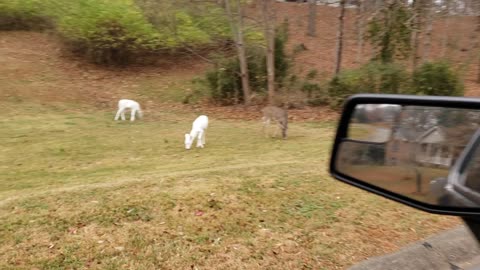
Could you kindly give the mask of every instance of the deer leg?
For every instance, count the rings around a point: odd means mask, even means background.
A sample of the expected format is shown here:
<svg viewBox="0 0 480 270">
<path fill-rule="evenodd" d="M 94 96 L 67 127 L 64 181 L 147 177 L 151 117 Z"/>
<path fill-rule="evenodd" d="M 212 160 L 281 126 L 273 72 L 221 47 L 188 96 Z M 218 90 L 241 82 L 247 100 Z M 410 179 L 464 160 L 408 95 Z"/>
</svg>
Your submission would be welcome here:
<svg viewBox="0 0 480 270">
<path fill-rule="evenodd" d="M 118 120 L 122 111 L 122 109 L 118 109 L 118 110 L 114 119 L 116 122 Z"/>
<path fill-rule="evenodd" d="M 196 147 L 200 147 L 203 148 L 203 144 L 202 143 L 204 132 L 202 131 L 201 130 L 198 134 L 197 139 L 197 143 Z"/>
<path fill-rule="evenodd" d="M 270 124 L 270 119 L 266 119 L 264 116 L 263 121 L 262 133 L 263 133 L 265 137 L 268 137 L 268 128 Z"/>
<path fill-rule="evenodd" d="M 130 121 L 134 121 L 135 119 L 136 110 L 134 108 L 133 110 L 132 108 L 131 113 Z"/>
<path fill-rule="evenodd" d="M 282 126 L 282 138 L 285 139 L 287 138 L 287 127 L 283 125 Z"/>
<path fill-rule="evenodd" d="M 277 137 L 280 129 L 281 129 L 281 125 L 279 122 L 276 126 L 275 133 L 274 132 L 274 137 Z"/>
</svg>

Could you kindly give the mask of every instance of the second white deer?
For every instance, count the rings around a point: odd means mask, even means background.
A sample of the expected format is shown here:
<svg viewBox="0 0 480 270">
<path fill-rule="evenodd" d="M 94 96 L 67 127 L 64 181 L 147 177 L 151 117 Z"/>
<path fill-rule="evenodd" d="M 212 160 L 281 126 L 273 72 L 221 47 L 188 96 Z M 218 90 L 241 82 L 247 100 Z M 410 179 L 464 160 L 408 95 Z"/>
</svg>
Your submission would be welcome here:
<svg viewBox="0 0 480 270">
<path fill-rule="evenodd" d="M 129 109 L 131 113 L 130 121 L 134 121 L 136 113 L 138 113 L 139 118 L 142 118 L 143 114 L 140 106 L 139 103 L 133 100 L 125 99 L 121 99 L 118 103 L 118 110 L 115 117 L 115 121 L 119 119 L 120 115 L 122 120 L 125 120 L 125 111 Z"/>
<path fill-rule="evenodd" d="M 202 148 L 204 147 L 206 142 L 205 138 L 206 134 L 206 130 L 208 127 L 208 117 L 204 115 L 200 115 L 202 116 L 197 117 L 193 123 L 191 132 L 189 134 L 185 134 L 185 147 L 187 150 L 190 149 L 192 144 L 195 139 L 197 139 L 197 145 L 195 146 Z"/>
</svg>

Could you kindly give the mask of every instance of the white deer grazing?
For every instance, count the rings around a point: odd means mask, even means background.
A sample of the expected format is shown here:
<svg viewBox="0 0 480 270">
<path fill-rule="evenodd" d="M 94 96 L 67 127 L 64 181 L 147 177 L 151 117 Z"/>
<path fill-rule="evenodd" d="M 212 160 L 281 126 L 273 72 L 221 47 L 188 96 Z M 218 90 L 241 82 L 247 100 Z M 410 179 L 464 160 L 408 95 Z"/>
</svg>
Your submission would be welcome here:
<svg viewBox="0 0 480 270">
<path fill-rule="evenodd" d="M 197 117 L 193 123 L 191 132 L 189 134 L 185 134 L 185 147 L 187 150 L 191 148 L 193 142 L 197 137 L 197 147 L 203 148 L 205 144 L 206 129 L 208 128 L 208 117 L 204 115 L 200 115 L 202 116 Z"/>
<path fill-rule="evenodd" d="M 134 121 L 136 113 L 138 113 L 139 118 L 143 118 L 143 113 L 140 106 L 138 102 L 132 100 L 126 99 L 120 99 L 118 103 L 118 110 L 117 112 L 114 120 L 117 121 L 121 115 L 121 120 L 125 120 L 125 111 L 130 109 L 131 113 L 130 121 Z"/>
<path fill-rule="evenodd" d="M 274 106 L 268 106 L 262 109 L 263 118 L 262 116 L 263 126 L 263 132 L 266 136 L 268 134 L 264 133 L 266 132 L 269 125 L 270 125 L 271 121 L 273 121 L 277 123 L 277 128 L 275 132 L 274 136 L 276 136 L 278 132 L 278 129 L 281 129 L 282 133 L 282 139 L 286 139 L 287 135 L 288 123 L 288 114 L 287 110 Z"/>
</svg>

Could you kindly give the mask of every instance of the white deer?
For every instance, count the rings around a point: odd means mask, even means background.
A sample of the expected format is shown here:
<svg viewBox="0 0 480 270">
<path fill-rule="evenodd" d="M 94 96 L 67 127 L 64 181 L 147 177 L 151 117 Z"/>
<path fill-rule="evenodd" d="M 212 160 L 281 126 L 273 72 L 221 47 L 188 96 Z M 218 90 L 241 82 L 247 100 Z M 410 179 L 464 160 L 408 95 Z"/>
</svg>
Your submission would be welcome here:
<svg viewBox="0 0 480 270">
<path fill-rule="evenodd" d="M 136 113 L 138 113 L 139 118 L 143 118 L 143 113 L 139 104 L 139 103 L 133 100 L 125 99 L 121 99 L 118 103 L 118 110 L 117 112 L 114 120 L 117 121 L 121 115 L 121 120 L 125 120 L 125 111 L 129 109 L 131 113 L 130 121 L 134 121 Z"/>
<path fill-rule="evenodd" d="M 204 115 L 200 115 L 202 116 L 197 117 L 193 123 L 191 132 L 189 134 L 185 134 L 185 147 L 187 150 L 191 148 L 193 142 L 197 137 L 197 147 L 203 148 L 205 144 L 206 129 L 208 128 L 208 117 Z"/>
</svg>

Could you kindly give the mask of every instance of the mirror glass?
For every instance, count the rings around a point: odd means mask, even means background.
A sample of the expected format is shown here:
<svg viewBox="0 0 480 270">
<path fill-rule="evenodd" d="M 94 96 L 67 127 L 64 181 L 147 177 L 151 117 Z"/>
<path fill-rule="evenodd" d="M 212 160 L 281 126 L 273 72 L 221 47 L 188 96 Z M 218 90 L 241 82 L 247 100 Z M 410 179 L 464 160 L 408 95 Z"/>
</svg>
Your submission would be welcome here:
<svg viewBox="0 0 480 270">
<path fill-rule="evenodd" d="M 451 170 L 470 144 L 480 125 L 480 110 L 386 104 L 362 104 L 356 106 L 349 122 L 347 137 L 340 144 L 337 155 L 336 164 L 337 171 L 356 179 L 392 192 L 403 195 L 422 202 L 434 205 L 472 207 L 480 207 L 480 176 L 480 147 L 471 147 L 469 158 L 462 161 L 462 170 L 457 174 L 451 174 Z M 479 195 L 477 204 L 472 203 Z"/>
</svg>

